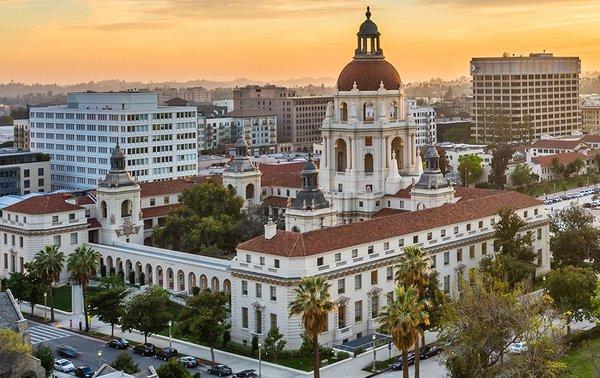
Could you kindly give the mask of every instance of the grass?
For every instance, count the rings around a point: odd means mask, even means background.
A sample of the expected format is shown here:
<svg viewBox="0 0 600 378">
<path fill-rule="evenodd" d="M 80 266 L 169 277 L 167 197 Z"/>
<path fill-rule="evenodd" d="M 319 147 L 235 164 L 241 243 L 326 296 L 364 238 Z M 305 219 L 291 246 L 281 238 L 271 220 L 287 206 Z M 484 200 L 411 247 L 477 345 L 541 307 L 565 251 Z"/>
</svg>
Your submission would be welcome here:
<svg viewBox="0 0 600 378">
<path fill-rule="evenodd" d="M 55 290 L 54 301 L 54 305 L 55 309 L 56 309 L 68 312 L 72 312 L 72 305 L 71 286 L 67 285 L 62 285 L 64 286 L 56 287 Z M 48 301 L 48 307 L 50 304 L 48 299 Z"/>
<path fill-rule="evenodd" d="M 291 358 L 279 359 L 277 361 L 271 360 L 269 361 L 273 363 L 299 370 L 306 371 L 312 371 L 311 361 L 312 357 L 310 356 L 305 356 L 301 357 L 295 357 Z"/>
<path fill-rule="evenodd" d="M 381 361 L 376 361 L 376 364 L 375 364 L 377 371 L 380 371 L 388 369 L 390 367 L 391 363 L 395 362 L 398 358 L 399 357 L 394 357 Z M 362 370 L 370 373 L 373 372 L 373 363 L 370 363 L 370 364 L 363 368 Z"/>
<path fill-rule="evenodd" d="M 572 342 L 575 346 L 565 355 L 561 361 L 567 365 L 568 371 L 565 377 L 589 378 L 598 377 L 600 373 L 600 362 L 597 361 L 600 355 L 600 327 L 596 327 L 590 330 L 577 333 L 571 336 Z M 595 366 L 592 360 L 596 359 Z"/>
</svg>

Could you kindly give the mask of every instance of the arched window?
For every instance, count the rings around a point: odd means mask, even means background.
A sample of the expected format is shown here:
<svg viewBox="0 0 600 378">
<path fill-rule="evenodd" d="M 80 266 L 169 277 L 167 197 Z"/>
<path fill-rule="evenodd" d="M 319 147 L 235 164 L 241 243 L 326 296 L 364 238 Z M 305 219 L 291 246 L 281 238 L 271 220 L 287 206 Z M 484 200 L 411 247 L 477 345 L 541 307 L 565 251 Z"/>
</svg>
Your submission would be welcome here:
<svg viewBox="0 0 600 378">
<path fill-rule="evenodd" d="M 121 204 L 121 217 L 130 217 L 132 214 L 133 209 L 132 208 L 132 202 L 129 200 L 124 200 Z"/>
<path fill-rule="evenodd" d="M 101 211 L 101 217 L 103 218 L 107 218 L 107 205 L 105 201 L 102 201 L 100 205 Z"/>
<path fill-rule="evenodd" d="M 295 226 L 290 230 L 293 232 L 300 232 L 300 229 L 296 226 Z"/>
<path fill-rule="evenodd" d="M 336 164 L 336 172 L 345 172 L 347 165 L 347 147 L 346 142 L 342 139 L 338 139 L 335 144 L 334 150 L 335 148 Z"/>
<path fill-rule="evenodd" d="M 236 191 L 234 187 L 230 184 L 227 187 L 227 188 L 231 193 L 236 194 Z"/>
<path fill-rule="evenodd" d="M 373 173 L 373 155 L 369 153 L 365 155 L 364 160 L 364 167 L 365 173 Z"/>
<path fill-rule="evenodd" d="M 368 102 L 363 105 L 363 119 L 365 123 L 370 123 L 374 122 L 375 116 L 375 110 L 373 104 L 374 103 Z"/>
<path fill-rule="evenodd" d="M 249 184 L 246 186 L 246 190 L 245 197 L 247 199 L 253 199 L 254 197 L 254 186 L 253 184 Z"/>
<path fill-rule="evenodd" d="M 404 145 L 403 140 L 399 137 L 397 137 L 392 140 L 391 147 L 391 151 L 393 151 L 395 155 L 395 158 L 397 162 L 397 166 L 400 171 L 403 167 L 404 149 Z"/>
<path fill-rule="evenodd" d="M 348 107 L 347 103 L 343 102 L 341 103 L 340 104 L 340 110 L 339 108 L 340 114 L 340 121 L 343 122 L 347 122 L 348 120 Z"/>
</svg>

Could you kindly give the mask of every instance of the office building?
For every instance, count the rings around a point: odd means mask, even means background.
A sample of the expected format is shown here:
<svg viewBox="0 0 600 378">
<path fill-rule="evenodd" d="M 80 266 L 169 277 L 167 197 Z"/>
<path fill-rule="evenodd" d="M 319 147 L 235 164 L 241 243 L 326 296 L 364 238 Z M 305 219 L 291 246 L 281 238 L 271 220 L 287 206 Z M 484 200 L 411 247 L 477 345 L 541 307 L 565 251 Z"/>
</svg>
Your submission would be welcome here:
<svg viewBox="0 0 600 378">
<path fill-rule="evenodd" d="M 82 189 L 95 188 L 97 184 L 108 172 L 111 152 L 117 142 L 127 151 L 127 166 L 134 177 L 141 181 L 164 180 L 195 175 L 197 171 L 197 120 L 195 107 L 158 106 L 156 94 L 137 92 L 117 92 L 103 93 L 68 93 L 66 105 L 35 108 L 30 109 L 31 150 L 49 154 L 52 160 L 51 171 L 52 189 Z"/>
<path fill-rule="evenodd" d="M 188 88 L 157 88 L 153 91 L 158 95 L 158 101 L 162 103 L 175 98 L 179 98 L 185 100 L 200 103 L 211 103 L 211 95 L 209 91 L 205 88 L 201 87 L 190 87 Z"/>
<path fill-rule="evenodd" d="M 26 151 L 10 148 L 2 148 L 0 151 L 0 196 L 9 195 L 24 195 L 39 192 L 49 192 L 51 187 L 50 184 L 50 161 L 49 156 L 45 154 Z"/>
<path fill-rule="evenodd" d="M 13 147 L 20 149 L 30 149 L 30 140 L 29 119 L 24 119 L 22 120 L 14 120 L 13 123 L 14 144 Z"/>
<path fill-rule="evenodd" d="M 581 128 L 583 132 L 594 133 L 600 133 L 600 97 L 594 97 L 585 100 L 581 103 L 580 107 L 582 120 L 582 124 Z"/>
<path fill-rule="evenodd" d="M 294 151 L 303 152 L 307 152 L 312 150 L 313 144 L 321 142 L 321 133 L 320 129 L 326 113 L 327 104 L 333 100 L 333 96 L 307 96 L 303 97 L 295 97 L 291 99 L 292 142 Z"/>
<path fill-rule="evenodd" d="M 471 73 L 473 88 L 473 98 L 471 113 L 473 120 L 472 137 L 478 142 L 488 143 L 493 137 L 496 127 L 498 115 L 502 114 L 510 120 L 515 130 L 521 125 L 531 125 L 526 128 L 532 132 L 532 139 L 537 139 L 543 134 L 555 136 L 565 136 L 578 129 L 580 125 L 579 105 L 578 100 L 580 84 L 580 59 L 576 57 L 556 57 L 549 53 L 533 53 L 525 57 L 508 56 L 485 58 L 472 58 L 471 63 Z M 518 132 L 512 132 L 513 141 L 521 139 Z"/>
<path fill-rule="evenodd" d="M 417 101 L 412 99 L 406 99 L 407 106 L 407 110 L 410 122 L 412 122 L 417 126 L 416 137 L 416 141 L 417 147 L 422 147 L 429 144 L 435 144 L 437 141 L 437 127 L 435 115 L 435 110 L 430 106 L 421 106 L 417 105 Z"/>
</svg>

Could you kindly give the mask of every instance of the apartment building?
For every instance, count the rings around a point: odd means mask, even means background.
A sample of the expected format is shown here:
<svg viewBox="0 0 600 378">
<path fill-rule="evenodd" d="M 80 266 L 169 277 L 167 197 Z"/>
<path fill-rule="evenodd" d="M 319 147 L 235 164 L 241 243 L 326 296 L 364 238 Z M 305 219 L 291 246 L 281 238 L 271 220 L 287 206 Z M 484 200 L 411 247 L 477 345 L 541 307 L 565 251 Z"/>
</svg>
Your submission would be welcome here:
<svg viewBox="0 0 600 378">
<path fill-rule="evenodd" d="M 52 158 L 51 171 L 52 189 L 84 189 L 95 188 L 97 184 L 108 172 L 110 154 L 117 142 L 127 151 L 127 166 L 132 175 L 140 181 L 164 180 L 195 175 L 197 171 L 197 111 L 195 107 L 159 106 L 156 94 L 140 92 L 68 93 L 66 105 L 30 108 L 31 151 L 47 153 Z"/>
<path fill-rule="evenodd" d="M 581 103 L 580 107 L 582 120 L 582 125 L 581 127 L 583 132 L 596 133 L 600 133 L 600 97 L 596 97 L 587 99 Z"/>
<path fill-rule="evenodd" d="M 432 106 L 417 106 L 417 100 L 408 99 L 406 100 L 407 106 L 407 111 L 411 121 L 417 126 L 416 135 L 416 143 L 417 147 L 422 147 L 431 144 L 435 144 L 437 141 L 437 126 L 435 117 L 436 113 Z"/>
<path fill-rule="evenodd" d="M 50 169 L 51 163 L 48 155 L 11 148 L 2 148 L 0 151 L 0 196 L 9 195 L 25 195 L 38 192 L 50 192 Z"/>
<path fill-rule="evenodd" d="M 29 119 L 24 119 L 22 120 L 14 120 L 13 124 L 14 134 L 14 147 L 21 149 L 30 149 L 30 140 Z"/>
<path fill-rule="evenodd" d="M 169 100 L 176 98 L 184 99 L 185 100 L 200 103 L 211 103 L 211 95 L 209 91 L 205 88 L 201 87 L 190 87 L 188 88 L 157 88 L 153 91 L 157 94 L 159 102 L 163 103 Z"/>
<path fill-rule="evenodd" d="M 494 133 L 495 119 L 500 114 L 509 118 L 514 128 L 524 124 L 532 125 L 534 138 L 539 138 L 543 133 L 555 136 L 566 136 L 580 127 L 579 98 L 581 63 L 579 57 L 555 57 L 552 53 L 533 53 L 528 56 L 512 56 L 472 58 L 470 68 L 472 81 L 473 98 L 471 113 L 473 120 L 472 135 L 477 142 L 488 142 Z M 517 133 L 513 133 L 512 138 L 518 138 Z"/>
<path fill-rule="evenodd" d="M 291 99 L 291 113 L 293 150 L 307 152 L 312 150 L 314 143 L 318 143 L 322 141 L 320 128 L 324 119 L 325 119 L 327 104 L 333 101 L 333 96 L 306 96 L 302 97 L 295 97 Z"/>
</svg>

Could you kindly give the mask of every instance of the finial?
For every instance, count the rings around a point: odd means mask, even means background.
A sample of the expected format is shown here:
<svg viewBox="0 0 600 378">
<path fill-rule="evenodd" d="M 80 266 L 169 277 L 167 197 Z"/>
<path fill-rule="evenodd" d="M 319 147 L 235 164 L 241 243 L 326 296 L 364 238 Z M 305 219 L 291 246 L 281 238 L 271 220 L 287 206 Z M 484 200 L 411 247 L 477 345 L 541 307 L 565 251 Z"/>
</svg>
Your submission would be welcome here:
<svg viewBox="0 0 600 378">
<path fill-rule="evenodd" d="M 369 18 L 370 20 L 371 15 L 370 8 L 371 7 L 367 6 L 367 10 L 365 14 L 368 20 Z"/>
<path fill-rule="evenodd" d="M 380 83 L 380 89 L 384 89 L 384 84 L 382 80 Z"/>
<path fill-rule="evenodd" d="M 352 87 L 353 90 L 357 89 L 357 85 L 355 80 L 353 83 L 353 89 Z"/>
</svg>

